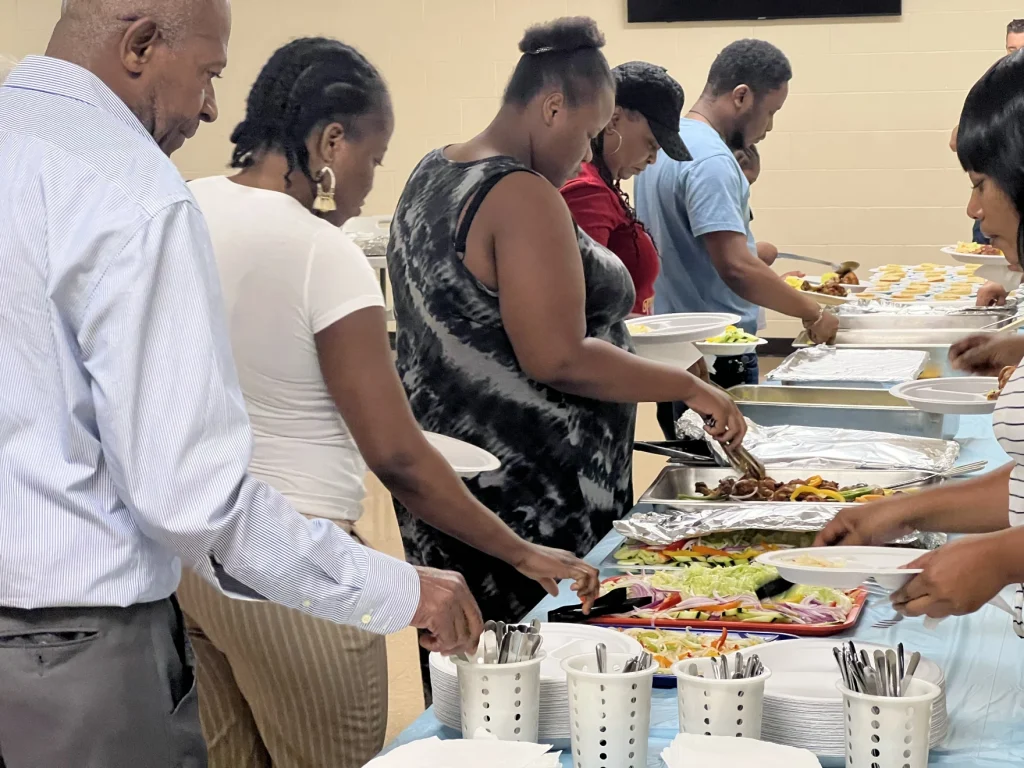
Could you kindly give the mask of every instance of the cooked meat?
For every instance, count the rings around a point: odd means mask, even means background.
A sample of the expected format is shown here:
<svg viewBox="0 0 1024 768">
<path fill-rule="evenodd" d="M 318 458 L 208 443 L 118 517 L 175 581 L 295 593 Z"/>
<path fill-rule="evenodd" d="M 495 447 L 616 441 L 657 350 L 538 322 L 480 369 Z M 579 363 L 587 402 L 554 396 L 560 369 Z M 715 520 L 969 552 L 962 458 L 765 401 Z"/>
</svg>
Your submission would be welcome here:
<svg viewBox="0 0 1024 768">
<path fill-rule="evenodd" d="M 860 285 L 859 279 L 855 273 L 851 271 L 844 274 L 840 277 L 840 283 L 848 285 Z"/>
<path fill-rule="evenodd" d="M 848 293 L 847 289 L 842 286 L 839 282 L 833 281 L 829 281 L 820 287 L 819 292 L 826 295 L 841 297 L 846 297 Z"/>
<path fill-rule="evenodd" d="M 732 490 L 732 495 L 737 496 L 745 496 L 752 493 L 758 489 L 758 484 L 756 480 L 750 479 L 743 479 L 735 484 Z"/>
</svg>

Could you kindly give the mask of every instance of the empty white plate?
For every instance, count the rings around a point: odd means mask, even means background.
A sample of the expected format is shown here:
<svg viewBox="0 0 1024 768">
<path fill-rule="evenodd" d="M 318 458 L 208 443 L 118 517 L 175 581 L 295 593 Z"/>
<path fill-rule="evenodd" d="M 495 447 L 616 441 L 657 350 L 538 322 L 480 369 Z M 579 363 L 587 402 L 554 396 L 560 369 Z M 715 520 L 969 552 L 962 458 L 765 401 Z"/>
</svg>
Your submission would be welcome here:
<svg viewBox="0 0 1024 768">
<path fill-rule="evenodd" d="M 501 467 L 501 462 L 492 454 L 474 445 L 457 439 L 431 432 L 424 432 L 425 437 L 435 449 L 439 451 L 457 474 L 464 477 L 472 477 L 484 472 L 494 471 Z"/>
<path fill-rule="evenodd" d="M 950 378 L 926 379 L 900 384 L 890 389 L 890 393 L 895 397 L 902 399 L 915 408 L 923 412 L 943 414 L 980 415 L 994 412 L 996 401 L 988 399 L 988 394 L 998 388 L 998 379 L 994 377 L 952 377 Z"/>
<path fill-rule="evenodd" d="M 776 567 L 781 577 L 796 584 L 844 589 L 853 589 L 869 579 L 873 579 L 886 589 L 897 590 L 922 570 L 902 568 L 926 553 L 916 549 L 892 547 L 815 547 L 771 552 L 756 557 L 759 563 Z"/>
<path fill-rule="evenodd" d="M 633 318 L 626 323 L 636 346 L 676 342 L 691 342 L 700 341 L 720 334 L 730 325 L 734 325 L 742 319 L 737 315 L 725 313 L 676 313 Z"/>
</svg>

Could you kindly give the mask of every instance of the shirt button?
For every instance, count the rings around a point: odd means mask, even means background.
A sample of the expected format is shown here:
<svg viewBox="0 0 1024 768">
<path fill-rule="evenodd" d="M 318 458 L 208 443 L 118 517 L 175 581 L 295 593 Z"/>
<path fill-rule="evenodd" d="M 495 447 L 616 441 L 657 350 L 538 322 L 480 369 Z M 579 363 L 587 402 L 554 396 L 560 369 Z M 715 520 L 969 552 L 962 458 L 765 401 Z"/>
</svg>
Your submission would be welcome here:
<svg viewBox="0 0 1024 768">
<path fill-rule="evenodd" d="M 370 614 L 364 614 L 366 615 L 362 616 L 361 621 L 363 625 L 368 625 L 372 620 L 372 618 Z"/>
<path fill-rule="evenodd" d="M 302 602 L 302 607 L 307 609 L 311 608 L 312 604 L 310 600 L 306 600 Z"/>
</svg>

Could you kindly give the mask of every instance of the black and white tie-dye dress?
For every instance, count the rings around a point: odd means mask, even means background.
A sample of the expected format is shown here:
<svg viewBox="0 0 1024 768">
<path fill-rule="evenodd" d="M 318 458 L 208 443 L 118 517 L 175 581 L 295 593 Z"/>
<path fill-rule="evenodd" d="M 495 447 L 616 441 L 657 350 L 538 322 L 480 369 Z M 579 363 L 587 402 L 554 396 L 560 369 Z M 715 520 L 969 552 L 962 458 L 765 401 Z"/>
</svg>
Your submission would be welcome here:
<svg viewBox="0 0 1024 768">
<path fill-rule="evenodd" d="M 610 403 L 569 395 L 530 379 L 520 367 L 502 323 L 497 293 L 484 286 L 462 263 L 465 236 L 477 208 L 494 184 L 512 172 L 532 172 L 510 157 L 496 157 L 469 163 L 452 162 L 438 149 L 423 159 L 407 183 L 393 220 L 388 255 L 397 325 L 397 364 L 415 415 L 421 427 L 477 445 L 500 458 L 502 469 L 466 481 L 471 492 L 526 540 L 585 555 L 632 505 L 632 455 L 636 410 L 633 404 Z M 460 543 L 413 518 L 395 502 L 407 556 L 413 564 L 460 571 L 478 600 L 485 619 L 517 621 L 544 595 L 541 588 L 509 566 Z M 578 240 L 585 273 L 587 334 L 631 350 L 628 332 L 623 323 L 636 300 L 631 278 L 622 261 L 578 230 Z"/>
</svg>

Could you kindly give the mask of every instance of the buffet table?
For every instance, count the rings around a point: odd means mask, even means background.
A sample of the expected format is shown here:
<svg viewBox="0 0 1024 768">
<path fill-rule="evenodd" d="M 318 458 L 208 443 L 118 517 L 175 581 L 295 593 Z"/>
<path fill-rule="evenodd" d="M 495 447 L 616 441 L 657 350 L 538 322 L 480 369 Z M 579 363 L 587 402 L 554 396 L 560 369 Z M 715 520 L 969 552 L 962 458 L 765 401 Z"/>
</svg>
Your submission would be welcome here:
<svg viewBox="0 0 1024 768">
<path fill-rule="evenodd" d="M 1009 616 L 990 606 L 971 616 L 947 620 L 932 632 L 924 628 L 922 620 L 907 619 L 889 629 L 872 629 L 873 624 L 894 615 L 887 602 L 872 597 L 856 629 L 843 637 L 895 646 L 898 641 L 921 652 L 945 669 L 951 725 L 948 737 L 942 747 L 932 750 L 930 764 L 941 766 L 972 766 L 976 768 L 1007 768 L 1024 765 L 1024 674 L 1024 642 L 1015 636 Z M 989 462 L 987 470 L 998 468 L 1008 460 L 993 436 L 990 416 L 963 417 L 956 439 L 962 445 L 959 464 L 985 459 Z M 660 754 L 679 731 L 675 689 L 655 689 L 652 709 L 649 766 L 661 768 Z M 388 748 L 427 737 L 458 738 L 462 735 L 442 726 L 434 716 L 429 709 Z M 545 620 L 548 609 L 574 601 L 573 593 L 563 584 L 560 599 L 546 598 L 525 618 Z M 622 537 L 612 532 L 589 554 L 587 561 L 596 565 L 621 544 Z M 567 743 L 553 745 L 564 750 L 562 765 L 572 766 Z M 1012 603 L 1012 590 L 1003 595 Z"/>
</svg>

